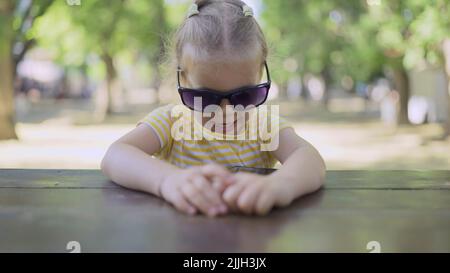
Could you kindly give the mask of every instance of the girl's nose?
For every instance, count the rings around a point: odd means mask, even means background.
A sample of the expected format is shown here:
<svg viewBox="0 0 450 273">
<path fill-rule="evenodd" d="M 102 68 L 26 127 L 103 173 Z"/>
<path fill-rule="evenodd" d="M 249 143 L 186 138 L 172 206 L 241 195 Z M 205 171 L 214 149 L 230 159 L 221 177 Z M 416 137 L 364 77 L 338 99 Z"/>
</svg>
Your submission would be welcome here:
<svg viewBox="0 0 450 273">
<path fill-rule="evenodd" d="M 227 109 L 227 105 L 231 105 L 231 102 L 227 99 L 222 99 L 220 106 L 222 110 L 223 114 L 223 119 L 224 123 L 225 121 L 229 122 L 233 120 L 234 120 L 234 112 L 233 107 L 228 106 L 229 109 Z"/>
<path fill-rule="evenodd" d="M 229 100 L 225 98 L 226 99 L 222 99 L 220 105 L 223 111 L 225 111 L 226 105 L 230 105 L 231 104 Z"/>
</svg>

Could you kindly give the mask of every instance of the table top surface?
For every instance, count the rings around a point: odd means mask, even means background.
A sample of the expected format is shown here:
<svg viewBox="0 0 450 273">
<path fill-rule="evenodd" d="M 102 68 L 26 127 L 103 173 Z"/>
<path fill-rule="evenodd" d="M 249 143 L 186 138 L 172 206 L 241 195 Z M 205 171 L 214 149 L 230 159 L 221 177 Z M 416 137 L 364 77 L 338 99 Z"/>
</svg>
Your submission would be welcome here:
<svg viewBox="0 0 450 273">
<path fill-rule="evenodd" d="M 450 171 L 328 171 L 325 186 L 319 191 L 296 200 L 289 207 L 275 210 L 263 217 L 238 215 L 229 215 L 217 218 L 209 218 L 202 216 L 188 216 L 178 212 L 165 202 L 151 195 L 126 189 L 111 182 L 97 170 L 58 170 L 0 169 L 0 252 L 69 252 L 66 247 L 69 241 L 79 242 L 82 252 L 368 252 L 368 242 L 376 241 L 382 252 L 450 252 Z"/>
</svg>

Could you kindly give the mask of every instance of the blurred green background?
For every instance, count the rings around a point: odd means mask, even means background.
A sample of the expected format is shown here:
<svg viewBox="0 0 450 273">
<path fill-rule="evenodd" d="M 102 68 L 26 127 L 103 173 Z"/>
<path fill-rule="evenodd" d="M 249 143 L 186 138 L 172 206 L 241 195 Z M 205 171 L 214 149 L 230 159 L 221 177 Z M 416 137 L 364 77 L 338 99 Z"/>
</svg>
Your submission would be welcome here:
<svg viewBox="0 0 450 273">
<path fill-rule="evenodd" d="M 329 169 L 450 169 L 450 115 L 449 106 L 450 48 L 450 2 L 446 0 L 286 0 L 282 1 L 248 0 L 268 40 L 270 51 L 268 61 L 274 83 L 268 103 L 281 105 L 281 114 L 294 124 L 297 133 L 315 145 L 325 158 Z M 0 0 L 0 168 L 97 168 L 108 145 L 135 126 L 137 120 L 159 105 L 178 100 L 174 80 L 175 72 L 170 63 L 172 33 L 181 22 L 191 0 Z"/>
</svg>

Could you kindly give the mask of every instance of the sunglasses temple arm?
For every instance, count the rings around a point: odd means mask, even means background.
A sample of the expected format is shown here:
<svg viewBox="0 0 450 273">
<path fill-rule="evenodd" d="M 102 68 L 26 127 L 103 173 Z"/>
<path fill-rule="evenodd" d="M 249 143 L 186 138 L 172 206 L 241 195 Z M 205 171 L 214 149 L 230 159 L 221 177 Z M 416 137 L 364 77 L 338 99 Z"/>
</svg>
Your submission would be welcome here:
<svg viewBox="0 0 450 273">
<path fill-rule="evenodd" d="M 267 78 L 268 82 L 271 82 L 270 74 L 269 71 L 268 66 L 266 61 L 264 61 L 264 64 L 267 75 Z"/>
<path fill-rule="evenodd" d="M 180 86 L 180 75 L 181 69 L 179 66 L 177 69 L 177 84 L 178 84 L 177 88 L 180 88 L 181 84 Z"/>
</svg>

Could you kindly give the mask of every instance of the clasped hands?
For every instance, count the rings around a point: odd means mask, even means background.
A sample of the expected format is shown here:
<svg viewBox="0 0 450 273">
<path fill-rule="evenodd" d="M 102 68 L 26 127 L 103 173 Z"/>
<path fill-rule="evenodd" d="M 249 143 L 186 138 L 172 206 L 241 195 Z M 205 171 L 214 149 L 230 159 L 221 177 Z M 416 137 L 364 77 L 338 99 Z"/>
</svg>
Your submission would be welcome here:
<svg viewBox="0 0 450 273">
<path fill-rule="evenodd" d="M 275 172 L 269 175 L 262 175 L 242 172 L 232 173 L 223 166 L 216 164 L 208 164 L 201 166 L 196 166 L 185 169 L 179 169 L 164 178 L 159 185 L 159 193 L 161 197 L 170 203 L 176 208 L 181 211 L 192 215 L 200 213 L 213 217 L 233 212 L 262 215 L 267 214 L 272 208 L 285 206 L 292 202 L 292 194 L 283 185 L 285 181 L 278 180 Z"/>
</svg>

